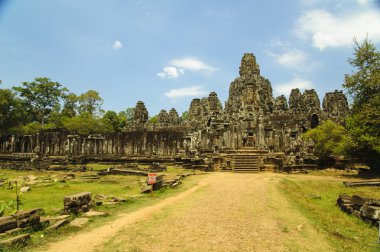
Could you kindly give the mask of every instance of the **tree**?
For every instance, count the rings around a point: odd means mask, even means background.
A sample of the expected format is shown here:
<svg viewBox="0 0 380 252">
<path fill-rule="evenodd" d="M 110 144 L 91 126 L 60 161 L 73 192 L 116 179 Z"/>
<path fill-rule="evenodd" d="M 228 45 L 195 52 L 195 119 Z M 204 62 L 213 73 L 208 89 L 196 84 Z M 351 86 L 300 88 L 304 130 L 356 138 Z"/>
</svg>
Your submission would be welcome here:
<svg viewBox="0 0 380 252">
<path fill-rule="evenodd" d="M 85 93 L 81 94 L 78 98 L 79 104 L 79 113 L 82 115 L 86 115 L 92 117 L 98 116 L 100 113 L 102 103 L 103 105 L 103 100 L 100 96 L 98 92 L 94 90 L 90 90 Z"/>
<path fill-rule="evenodd" d="M 350 141 L 350 139 L 345 128 L 342 126 L 333 122 L 334 121 L 327 120 L 317 127 L 308 131 L 302 135 L 302 138 L 307 139 L 312 139 L 315 144 L 314 153 L 320 160 L 323 164 L 331 155 L 340 155 L 345 154 L 348 145 Z"/>
<path fill-rule="evenodd" d="M 76 94 L 72 93 L 68 93 L 63 96 L 63 100 L 64 102 L 63 108 L 61 114 L 66 117 L 72 117 L 76 116 L 77 111 L 78 107 L 77 102 L 78 104 L 78 97 Z"/>
<path fill-rule="evenodd" d="M 80 134 L 85 135 L 100 133 L 109 133 L 113 132 L 113 130 L 111 126 L 107 124 L 103 124 L 105 123 L 100 119 L 87 116 L 76 116 L 78 117 L 66 118 L 64 119 L 63 124 L 65 128 L 71 132 Z"/>
<path fill-rule="evenodd" d="M 151 117 L 149 120 L 150 123 L 154 125 L 156 125 L 158 122 L 158 115 L 154 115 L 156 116 Z"/>
<path fill-rule="evenodd" d="M 0 132 L 10 132 L 14 128 L 26 121 L 26 117 L 22 105 L 22 101 L 16 97 L 13 91 L 9 89 L 0 89 Z"/>
<path fill-rule="evenodd" d="M 27 103 L 28 107 L 30 113 L 35 113 L 43 128 L 45 122 L 45 118 L 50 114 L 51 110 L 54 106 L 58 105 L 60 100 L 67 89 L 63 87 L 60 83 L 51 81 L 49 78 L 43 77 L 35 78 L 34 82 L 23 82 L 21 87 L 15 87 L 13 88 L 20 96 L 24 98 Z"/>
<path fill-rule="evenodd" d="M 130 107 L 126 109 L 126 110 L 119 113 L 120 114 L 122 115 L 123 120 L 125 120 L 125 126 L 128 125 L 134 124 L 133 123 L 134 117 L 134 113 L 135 109 L 134 107 Z"/>
<path fill-rule="evenodd" d="M 361 45 L 355 40 L 355 46 L 354 57 L 347 61 L 354 67 L 354 71 L 350 74 L 345 74 L 345 81 L 343 85 L 347 90 L 353 101 L 352 108 L 352 113 L 346 121 L 347 128 L 353 140 L 353 144 L 350 152 L 354 156 L 359 158 L 378 171 L 380 171 L 380 52 L 367 38 Z"/>
<path fill-rule="evenodd" d="M 112 111 L 107 111 L 103 116 L 103 118 L 102 119 L 104 124 L 108 126 L 108 128 L 111 128 L 112 130 L 112 132 L 116 132 L 120 131 L 121 127 L 121 125 L 119 117 L 116 112 Z"/>
<path fill-rule="evenodd" d="M 187 121 L 188 119 L 188 113 L 189 115 L 188 111 L 185 111 L 183 112 L 181 117 L 182 121 Z"/>
</svg>

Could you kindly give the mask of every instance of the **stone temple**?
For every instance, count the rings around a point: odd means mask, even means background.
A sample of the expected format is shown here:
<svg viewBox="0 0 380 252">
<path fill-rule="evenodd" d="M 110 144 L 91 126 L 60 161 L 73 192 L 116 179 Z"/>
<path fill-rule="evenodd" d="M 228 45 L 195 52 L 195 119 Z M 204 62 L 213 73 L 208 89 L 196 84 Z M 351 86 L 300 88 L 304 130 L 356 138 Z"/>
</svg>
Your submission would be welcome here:
<svg viewBox="0 0 380 252">
<path fill-rule="evenodd" d="M 289 161 L 302 163 L 311 160 L 314 143 L 305 141 L 299 136 L 304 132 L 317 126 L 321 121 L 329 119 L 342 124 L 349 111 L 348 102 L 342 91 L 326 92 L 322 104 L 315 89 L 305 90 L 302 94 L 298 88 L 291 91 L 288 102 L 284 95 L 273 97 L 271 82 L 261 75 L 255 56 L 251 53 L 246 53 L 242 58 L 238 77 L 230 84 L 229 95 L 224 107 L 214 91 L 207 97 L 193 99 L 188 110 L 188 119 L 181 118 L 173 107 L 169 112 L 161 110 L 154 125 L 148 121 L 148 112 L 143 102 L 137 101 L 133 122 L 121 132 L 105 135 L 80 135 L 62 130 L 42 131 L 34 135 L 15 136 L 3 135 L 0 144 L 1 155 L 20 153 L 18 156 L 38 155 L 39 158 L 49 159 L 49 157 L 64 158 L 70 161 L 77 160 L 119 162 L 163 162 L 181 164 L 186 167 L 210 170 L 238 170 L 239 166 L 245 167 L 250 166 L 259 169 L 282 166 Z"/>
</svg>

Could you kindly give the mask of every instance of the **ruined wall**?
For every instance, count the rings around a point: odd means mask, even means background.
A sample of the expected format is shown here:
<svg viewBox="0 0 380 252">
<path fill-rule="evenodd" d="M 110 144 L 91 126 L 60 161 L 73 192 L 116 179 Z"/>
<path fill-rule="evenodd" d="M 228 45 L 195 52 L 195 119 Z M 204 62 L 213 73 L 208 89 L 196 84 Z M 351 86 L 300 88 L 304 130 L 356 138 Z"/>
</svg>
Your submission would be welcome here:
<svg viewBox="0 0 380 252">
<path fill-rule="evenodd" d="M 323 99 L 322 110 L 318 95 L 314 89 L 306 90 L 302 93 L 299 89 L 292 89 L 288 101 L 284 95 L 273 98 L 271 83 L 264 77 L 260 75 L 260 68 L 253 53 L 247 53 L 243 56 L 239 70 L 239 76 L 230 84 L 229 93 L 224 110 L 216 93 L 212 92 L 206 97 L 193 99 L 188 110 L 188 121 L 182 121 L 174 107 L 168 112 L 162 109 L 157 117 L 157 123 L 148 122 L 149 116 L 145 104 L 141 101 L 137 102 L 133 119 L 133 124 L 128 126 L 123 132 L 104 135 L 99 134 L 86 136 L 73 134 L 65 131 L 44 131 L 34 135 L 18 136 L 3 135 L 0 144 L 0 152 L 34 152 L 52 156 L 73 155 L 84 155 L 105 156 L 109 155 L 128 156 L 164 156 L 193 155 L 233 150 L 247 145 L 272 151 L 297 152 L 312 151 L 313 143 L 304 143 L 300 136 L 304 131 L 317 126 L 321 121 L 330 119 L 342 124 L 349 111 L 347 100 L 342 91 L 327 92 Z"/>
</svg>

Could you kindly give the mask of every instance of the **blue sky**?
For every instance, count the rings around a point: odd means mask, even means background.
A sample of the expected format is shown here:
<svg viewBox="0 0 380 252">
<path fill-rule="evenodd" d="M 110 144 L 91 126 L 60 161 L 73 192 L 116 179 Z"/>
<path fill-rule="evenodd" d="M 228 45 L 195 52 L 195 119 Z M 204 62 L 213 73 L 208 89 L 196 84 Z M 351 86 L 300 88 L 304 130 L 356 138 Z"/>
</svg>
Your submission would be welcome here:
<svg viewBox="0 0 380 252">
<path fill-rule="evenodd" d="M 291 87 L 314 88 L 322 100 L 325 92 L 340 89 L 346 74 L 352 71 L 346 60 L 353 55 L 353 37 L 361 41 L 367 34 L 371 41 L 380 49 L 380 1 L 370 0 L 245 0 L 230 1 L 212 0 L 112 0 L 108 1 L 94 0 L 35 0 L 31 1 L 13 0 L 0 0 L 0 78 L 3 82 L 1 87 L 11 87 L 38 77 L 47 77 L 62 84 L 78 95 L 91 89 L 98 90 L 104 100 L 103 109 L 118 111 L 134 106 L 138 100 L 144 101 L 151 115 L 157 114 L 160 110 L 174 107 L 181 113 L 188 109 L 191 99 L 206 96 L 213 90 L 217 93 L 223 104 L 228 96 L 229 84 L 237 77 L 241 58 L 246 51 L 254 53 L 261 69 L 261 74 L 271 81 L 275 96 L 282 94 L 288 96 Z"/>
</svg>

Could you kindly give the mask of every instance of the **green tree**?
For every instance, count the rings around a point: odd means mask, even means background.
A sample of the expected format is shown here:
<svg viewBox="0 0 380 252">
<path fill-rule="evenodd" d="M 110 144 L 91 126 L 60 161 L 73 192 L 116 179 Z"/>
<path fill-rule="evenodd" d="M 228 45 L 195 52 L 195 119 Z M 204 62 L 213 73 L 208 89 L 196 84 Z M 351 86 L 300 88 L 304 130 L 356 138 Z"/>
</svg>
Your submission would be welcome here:
<svg viewBox="0 0 380 252">
<path fill-rule="evenodd" d="M 344 127 L 329 120 L 325 121 L 317 127 L 308 131 L 301 136 L 304 140 L 312 139 L 315 144 L 314 153 L 320 160 L 323 164 L 331 155 L 341 155 L 346 153 L 346 149 L 350 142 L 350 139 L 346 130 Z"/>
<path fill-rule="evenodd" d="M 62 116 L 68 117 L 72 117 L 76 116 L 78 107 L 77 102 L 78 104 L 78 97 L 76 94 L 72 93 L 68 93 L 63 96 L 63 100 L 64 102 L 62 112 L 61 111 Z"/>
<path fill-rule="evenodd" d="M 24 98 L 27 104 L 28 112 L 33 113 L 37 116 L 37 118 L 41 123 L 42 128 L 45 122 L 46 117 L 49 115 L 53 107 L 59 104 L 60 100 L 67 89 L 63 87 L 60 83 L 51 81 L 49 78 L 41 77 L 36 79 L 32 82 L 23 82 L 22 86 L 13 88 L 20 96 Z"/>
<path fill-rule="evenodd" d="M 135 108 L 131 107 L 129 109 L 128 107 L 125 111 L 126 118 L 127 122 L 126 124 L 130 125 L 134 123 L 133 122 L 134 118 L 133 120 L 135 113 Z"/>
<path fill-rule="evenodd" d="M 378 171 L 380 171 L 380 52 L 367 38 L 361 45 L 355 40 L 355 46 L 354 57 L 347 60 L 354 68 L 353 73 L 345 75 L 345 81 L 343 85 L 347 90 L 352 99 L 352 113 L 346 121 L 348 131 L 352 137 L 353 143 L 351 150 L 351 154 L 359 158 Z"/>
<path fill-rule="evenodd" d="M 25 122 L 26 117 L 23 109 L 23 105 L 21 100 L 15 97 L 15 94 L 9 89 L 0 89 L 0 132 L 10 132 L 14 130 L 14 128 Z"/>
<path fill-rule="evenodd" d="M 151 117 L 149 120 L 150 123 L 154 125 L 158 123 L 158 115 L 154 115 L 156 116 Z"/>
<path fill-rule="evenodd" d="M 119 132 L 121 128 L 121 125 L 119 117 L 117 113 L 113 111 L 107 111 L 103 116 L 103 118 L 102 119 L 104 124 L 108 126 L 108 128 L 111 128 L 112 130 L 112 132 Z"/>
<path fill-rule="evenodd" d="M 93 90 L 90 90 L 85 93 L 81 94 L 78 98 L 79 104 L 79 113 L 82 115 L 90 116 L 91 117 L 95 117 L 99 115 L 101 111 L 101 107 L 103 103 L 103 99 L 102 99 L 97 91 Z"/>
<path fill-rule="evenodd" d="M 105 123 L 100 119 L 87 116 L 76 116 L 78 117 L 66 118 L 64 119 L 63 124 L 65 128 L 71 132 L 80 134 L 85 135 L 100 133 L 109 133 L 113 132 L 113 130 L 111 126 L 107 124 L 103 124 Z"/>
<path fill-rule="evenodd" d="M 181 117 L 182 121 L 187 121 L 188 119 L 188 113 L 189 115 L 188 111 L 185 111 L 183 112 Z"/>
</svg>

